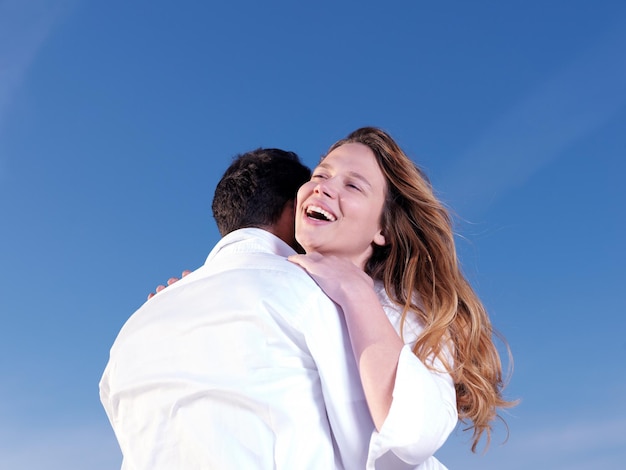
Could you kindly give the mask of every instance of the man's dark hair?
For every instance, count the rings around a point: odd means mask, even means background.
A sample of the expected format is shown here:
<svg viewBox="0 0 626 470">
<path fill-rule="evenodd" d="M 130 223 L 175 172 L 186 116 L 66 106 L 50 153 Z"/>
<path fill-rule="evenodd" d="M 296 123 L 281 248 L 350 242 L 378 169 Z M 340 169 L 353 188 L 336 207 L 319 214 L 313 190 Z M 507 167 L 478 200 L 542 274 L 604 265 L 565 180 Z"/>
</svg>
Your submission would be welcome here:
<svg viewBox="0 0 626 470">
<path fill-rule="evenodd" d="M 260 148 L 237 156 L 226 171 L 216 187 L 212 205 L 213 215 L 222 236 L 240 228 L 257 227 L 267 227 L 278 221 L 286 202 L 294 199 L 300 186 L 310 179 L 311 171 L 301 163 L 298 156 L 292 152 L 272 148 L 266 149 Z"/>
</svg>

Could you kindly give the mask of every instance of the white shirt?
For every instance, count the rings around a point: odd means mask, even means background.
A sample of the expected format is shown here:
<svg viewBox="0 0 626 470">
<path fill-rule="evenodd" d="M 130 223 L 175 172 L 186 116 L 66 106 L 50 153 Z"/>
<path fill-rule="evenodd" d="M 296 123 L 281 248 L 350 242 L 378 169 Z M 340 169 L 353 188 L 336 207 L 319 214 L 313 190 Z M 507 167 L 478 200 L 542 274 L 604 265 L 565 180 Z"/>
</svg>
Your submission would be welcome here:
<svg viewBox="0 0 626 470">
<path fill-rule="evenodd" d="M 392 409 L 380 433 L 375 433 L 362 390 L 342 314 L 302 269 L 284 259 L 294 251 L 279 239 L 260 229 L 243 229 L 227 235 L 215 247 L 204 266 L 154 297 L 131 316 L 118 335 L 100 384 L 101 399 L 113 427 L 124 457 L 122 470 L 223 469 L 357 469 L 444 468 L 431 456 L 451 431 L 430 433 L 429 410 L 416 405 L 415 393 L 441 393 L 431 375 L 408 349 L 401 354 Z M 424 434 L 440 436 L 426 441 L 412 430 L 424 427 Z"/>
</svg>

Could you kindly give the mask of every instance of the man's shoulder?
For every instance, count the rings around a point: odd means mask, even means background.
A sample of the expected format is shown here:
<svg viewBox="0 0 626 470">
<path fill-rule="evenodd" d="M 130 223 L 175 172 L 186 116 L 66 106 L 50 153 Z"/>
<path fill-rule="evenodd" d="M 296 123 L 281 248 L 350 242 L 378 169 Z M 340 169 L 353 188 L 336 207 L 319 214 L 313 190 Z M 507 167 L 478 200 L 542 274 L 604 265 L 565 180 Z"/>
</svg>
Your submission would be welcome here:
<svg viewBox="0 0 626 470">
<path fill-rule="evenodd" d="M 309 277 L 304 270 L 289 261 L 285 256 L 269 251 L 257 250 L 255 251 L 233 251 L 220 253 L 216 256 L 208 259 L 202 269 L 206 272 L 217 272 L 229 269 L 237 269 L 261 271 L 272 271 L 289 273 L 301 277 Z"/>
<path fill-rule="evenodd" d="M 264 292 L 266 297 L 275 299 L 288 298 L 294 304 L 302 305 L 308 302 L 316 305 L 321 304 L 325 307 L 335 305 L 303 268 L 289 261 L 286 257 L 273 253 L 259 251 L 261 252 L 230 253 L 226 256 L 215 258 L 204 266 L 205 275 L 215 278 L 219 278 L 220 282 L 244 284 L 250 288 L 253 283 L 259 292 Z"/>
</svg>

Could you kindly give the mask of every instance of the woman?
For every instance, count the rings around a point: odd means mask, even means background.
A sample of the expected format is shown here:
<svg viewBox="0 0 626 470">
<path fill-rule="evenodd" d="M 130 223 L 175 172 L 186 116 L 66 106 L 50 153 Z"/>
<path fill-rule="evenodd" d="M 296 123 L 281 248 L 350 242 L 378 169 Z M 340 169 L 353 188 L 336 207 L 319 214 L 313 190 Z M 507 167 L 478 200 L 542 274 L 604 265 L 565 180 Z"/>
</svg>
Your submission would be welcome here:
<svg viewBox="0 0 626 470">
<path fill-rule="evenodd" d="M 457 259 L 450 216 L 440 201 L 436 198 L 426 177 L 411 161 L 388 134 L 377 128 L 366 127 L 357 130 L 333 145 L 313 173 L 312 179 L 299 190 L 296 217 L 296 238 L 308 254 L 291 256 L 290 260 L 304 267 L 331 298 L 343 307 L 355 356 L 374 423 L 379 431 L 393 418 L 399 428 L 415 434 L 417 440 L 406 449 L 409 454 L 422 452 L 421 444 L 429 438 L 443 442 L 456 423 L 456 413 L 450 413 L 449 406 L 455 406 L 459 418 L 472 428 L 472 452 L 484 435 L 490 441 L 491 426 L 499 408 L 514 406 L 502 397 L 503 383 L 501 362 L 492 338 L 493 330 L 483 305 L 461 272 Z M 399 379 L 407 376 L 407 369 L 419 378 L 412 385 L 404 386 Z M 412 417 L 425 416 L 413 412 L 415 407 L 429 413 L 429 418 L 410 423 Z M 408 396 L 405 405 L 391 406 L 398 396 Z M 423 390 L 429 386 L 431 391 L 425 395 Z M 418 455 L 408 461 L 420 461 Z"/>
</svg>

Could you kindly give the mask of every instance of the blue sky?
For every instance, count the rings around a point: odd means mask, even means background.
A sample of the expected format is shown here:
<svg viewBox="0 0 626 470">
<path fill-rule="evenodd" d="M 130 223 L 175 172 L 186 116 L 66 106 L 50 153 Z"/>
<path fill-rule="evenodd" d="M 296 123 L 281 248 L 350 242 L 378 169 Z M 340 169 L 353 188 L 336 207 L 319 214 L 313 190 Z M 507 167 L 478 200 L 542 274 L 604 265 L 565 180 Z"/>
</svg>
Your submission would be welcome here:
<svg viewBox="0 0 626 470">
<path fill-rule="evenodd" d="M 312 166 L 331 143 L 358 127 L 371 124 L 385 128 L 429 175 L 441 198 L 456 211 L 459 253 L 465 270 L 512 349 L 516 366 L 506 394 L 522 403 L 505 415 L 511 437 L 498 425 L 488 454 L 470 455 L 468 433 L 455 432 L 437 456 L 452 469 L 620 469 L 626 459 L 626 366 L 626 251 L 622 240 L 626 227 L 626 5 L 617 1 L 403 1 L 231 2 L 164 1 L 0 0 L 0 459 L 1 469 L 118 469 L 122 457 L 98 398 L 98 382 L 118 330 L 154 287 L 185 269 L 198 267 L 219 237 L 209 211 L 214 186 L 234 154 L 262 146 L 291 149 Z"/>
</svg>

